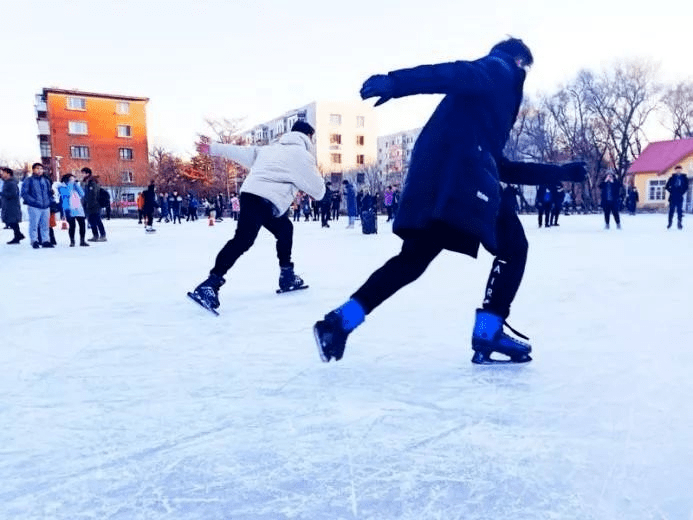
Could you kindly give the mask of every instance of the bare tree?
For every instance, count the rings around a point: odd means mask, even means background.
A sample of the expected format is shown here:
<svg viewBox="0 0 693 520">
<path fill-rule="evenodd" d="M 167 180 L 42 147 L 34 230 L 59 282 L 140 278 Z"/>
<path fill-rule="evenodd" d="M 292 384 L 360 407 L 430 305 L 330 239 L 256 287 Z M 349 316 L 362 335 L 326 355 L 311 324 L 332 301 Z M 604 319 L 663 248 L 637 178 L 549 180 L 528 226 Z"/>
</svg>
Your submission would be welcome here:
<svg viewBox="0 0 693 520">
<path fill-rule="evenodd" d="M 665 90 L 661 99 L 661 103 L 665 109 L 670 120 L 670 129 L 674 139 L 688 138 L 693 136 L 693 84 L 689 82 L 681 82 L 676 85 Z"/>
<path fill-rule="evenodd" d="M 217 193 L 223 191 L 229 198 L 232 192 L 237 192 L 248 173 L 247 169 L 236 163 L 227 159 L 218 157 L 213 157 L 210 163 L 204 158 L 198 156 L 193 159 L 194 164 L 201 166 L 206 171 L 210 173 L 209 184 L 210 188 Z M 206 119 L 205 121 L 214 138 L 218 142 L 226 144 L 247 144 L 241 133 L 244 118 L 238 118 Z"/>
<path fill-rule="evenodd" d="M 631 60 L 617 63 L 612 68 L 605 71 L 598 77 L 586 72 L 582 76 L 586 97 L 587 107 L 596 117 L 594 128 L 596 139 L 606 145 L 606 154 L 620 182 L 634 159 L 640 154 L 645 137 L 644 126 L 649 116 L 658 104 L 655 95 L 660 87 L 654 82 L 658 66 L 644 60 Z"/>
</svg>

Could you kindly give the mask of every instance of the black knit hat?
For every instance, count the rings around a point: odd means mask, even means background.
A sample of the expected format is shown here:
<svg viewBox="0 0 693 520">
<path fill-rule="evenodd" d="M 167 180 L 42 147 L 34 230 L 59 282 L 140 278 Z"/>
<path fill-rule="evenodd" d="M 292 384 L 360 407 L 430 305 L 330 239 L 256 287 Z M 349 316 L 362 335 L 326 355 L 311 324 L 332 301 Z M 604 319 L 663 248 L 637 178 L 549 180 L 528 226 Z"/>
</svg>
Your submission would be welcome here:
<svg viewBox="0 0 693 520">
<path fill-rule="evenodd" d="M 291 131 L 301 132 L 309 137 L 311 137 L 315 132 L 314 128 L 308 123 L 302 120 L 298 120 L 292 125 Z"/>
</svg>

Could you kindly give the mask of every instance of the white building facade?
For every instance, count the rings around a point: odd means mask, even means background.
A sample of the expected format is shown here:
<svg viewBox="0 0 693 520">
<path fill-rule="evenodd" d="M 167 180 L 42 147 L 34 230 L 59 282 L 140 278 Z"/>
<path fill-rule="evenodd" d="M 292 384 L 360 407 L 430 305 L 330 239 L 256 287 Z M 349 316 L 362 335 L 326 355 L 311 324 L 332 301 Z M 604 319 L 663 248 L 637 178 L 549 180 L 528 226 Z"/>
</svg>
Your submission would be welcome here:
<svg viewBox="0 0 693 520">
<path fill-rule="evenodd" d="M 407 173 L 414 144 L 422 129 L 422 127 L 414 129 L 403 131 L 379 137 L 377 140 L 377 165 L 385 183 L 395 185 L 401 185 Z"/>
<path fill-rule="evenodd" d="M 243 133 L 243 137 L 250 143 L 259 145 L 273 143 L 283 134 L 289 131 L 297 120 L 304 120 L 315 128 L 315 147 L 318 167 L 327 180 L 339 181 L 345 173 L 354 172 L 376 163 L 378 157 L 377 150 L 377 122 L 374 110 L 364 103 L 327 101 L 317 101 L 290 111 L 265 123 L 258 125 Z"/>
</svg>

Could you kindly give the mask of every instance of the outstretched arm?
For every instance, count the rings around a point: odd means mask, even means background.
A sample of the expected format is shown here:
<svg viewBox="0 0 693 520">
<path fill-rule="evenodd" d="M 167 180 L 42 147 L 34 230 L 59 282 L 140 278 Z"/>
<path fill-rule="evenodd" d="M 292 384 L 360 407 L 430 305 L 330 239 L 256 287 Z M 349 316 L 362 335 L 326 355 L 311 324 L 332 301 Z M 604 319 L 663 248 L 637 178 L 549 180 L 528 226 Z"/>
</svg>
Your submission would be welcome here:
<svg viewBox="0 0 693 520">
<path fill-rule="evenodd" d="M 560 181 L 582 182 L 586 175 L 585 163 L 581 162 L 575 162 L 562 165 L 554 165 L 538 163 L 520 162 L 514 162 L 503 158 L 498 164 L 499 177 L 501 181 L 511 184 L 516 184 L 533 185 L 554 183 Z"/>
<path fill-rule="evenodd" d="M 486 57 L 472 62 L 466 61 L 460 61 L 431 65 L 424 65 L 408 69 L 403 69 L 390 72 L 386 75 L 374 75 L 365 81 L 360 92 L 362 99 L 373 97 L 380 97 L 375 106 L 383 103 L 392 98 L 397 98 L 417 94 L 448 94 L 452 93 L 463 94 L 483 93 L 494 88 L 494 84 L 513 74 L 512 66 L 499 58 L 493 57 Z"/>
</svg>

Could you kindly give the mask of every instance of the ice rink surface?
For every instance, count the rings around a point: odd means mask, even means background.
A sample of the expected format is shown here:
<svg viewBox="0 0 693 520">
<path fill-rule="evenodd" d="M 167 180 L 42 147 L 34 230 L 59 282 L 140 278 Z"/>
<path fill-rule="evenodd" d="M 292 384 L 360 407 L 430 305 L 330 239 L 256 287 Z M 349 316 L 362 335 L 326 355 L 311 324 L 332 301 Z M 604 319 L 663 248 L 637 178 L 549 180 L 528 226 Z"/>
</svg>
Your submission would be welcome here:
<svg viewBox="0 0 693 520">
<path fill-rule="evenodd" d="M 328 230 L 313 222 L 295 224 L 294 261 L 310 290 L 276 295 L 278 272 L 272 236 L 263 230 L 254 247 L 233 267 L 221 292 L 221 317 L 215 317 L 190 302 L 184 294 L 205 278 L 217 252 L 232 235 L 235 224 L 227 220 L 210 228 L 206 222 L 160 225 L 152 236 L 131 220 L 106 221 L 109 242 L 69 249 L 66 231 L 57 231 L 58 248 L 34 251 L 27 243 L 7 247 L 10 231 L 0 232 L 0 518 L 9 520 L 338 519 L 693 520 L 693 219 L 684 219 L 685 230 L 666 230 L 666 215 L 623 216 L 623 230 L 604 230 L 601 215 L 562 216 L 559 228 L 537 229 L 536 216 L 521 216 L 530 244 L 528 266 L 508 322 L 532 338 L 534 362 L 520 366 L 472 366 L 470 335 L 492 260 L 485 252 L 477 260 L 444 252 L 422 277 L 376 309 L 350 337 L 342 362 L 321 364 L 310 329 L 315 321 L 343 301 L 378 267 L 399 250 L 401 242 L 381 218 L 379 235 L 364 236 L 341 219 Z"/>
</svg>

